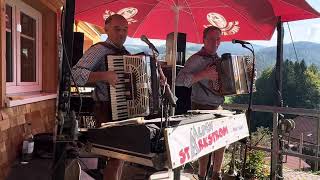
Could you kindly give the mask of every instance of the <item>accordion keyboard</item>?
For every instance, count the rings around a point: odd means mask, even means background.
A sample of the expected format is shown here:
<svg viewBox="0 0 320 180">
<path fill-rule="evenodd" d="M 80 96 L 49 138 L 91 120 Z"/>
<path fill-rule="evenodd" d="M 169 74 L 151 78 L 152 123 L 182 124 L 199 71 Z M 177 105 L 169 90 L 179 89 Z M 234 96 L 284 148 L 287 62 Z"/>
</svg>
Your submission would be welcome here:
<svg viewBox="0 0 320 180">
<path fill-rule="evenodd" d="M 111 106 L 112 116 L 112 120 L 118 120 L 130 118 L 140 116 L 146 116 L 150 114 L 149 105 L 149 97 L 150 85 L 149 80 L 150 70 L 148 70 L 148 64 L 147 59 L 143 56 L 108 56 L 108 71 L 115 71 L 118 76 L 119 81 L 115 87 L 110 86 Z"/>
</svg>

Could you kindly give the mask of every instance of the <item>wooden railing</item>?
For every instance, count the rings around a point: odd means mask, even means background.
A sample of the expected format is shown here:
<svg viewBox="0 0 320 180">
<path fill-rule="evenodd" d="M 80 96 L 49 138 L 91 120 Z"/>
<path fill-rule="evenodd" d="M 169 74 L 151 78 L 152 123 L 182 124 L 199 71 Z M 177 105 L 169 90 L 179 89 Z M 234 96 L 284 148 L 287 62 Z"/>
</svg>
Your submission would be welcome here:
<svg viewBox="0 0 320 180">
<path fill-rule="evenodd" d="M 273 119 L 272 142 L 272 148 L 252 147 L 254 149 L 260 150 L 268 152 L 271 152 L 271 167 L 270 176 L 272 180 L 276 179 L 276 178 L 279 173 L 279 165 L 278 158 L 280 152 L 283 155 L 288 155 L 301 158 L 310 160 L 315 161 L 315 169 L 318 169 L 318 162 L 320 162 L 320 157 L 318 157 L 319 152 L 320 138 L 319 129 L 320 131 L 320 110 L 312 109 L 295 108 L 285 107 L 268 106 L 262 105 L 252 105 L 252 111 L 259 112 L 268 112 L 273 114 Z M 316 156 L 313 156 L 300 153 L 293 152 L 285 150 L 279 150 L 279 144 L 278 123 L 279 113 L 284 114 L 307 116 L 314 117 L 318 118 L 317 125 L 317 134 L 316 138 L 317 142 L 316 147 L 317 147 L 316 152 Z M 224 104 L 223 107 L 224 109 L 235 110 L 248 110 L 248 104 Z"/>
</svg>

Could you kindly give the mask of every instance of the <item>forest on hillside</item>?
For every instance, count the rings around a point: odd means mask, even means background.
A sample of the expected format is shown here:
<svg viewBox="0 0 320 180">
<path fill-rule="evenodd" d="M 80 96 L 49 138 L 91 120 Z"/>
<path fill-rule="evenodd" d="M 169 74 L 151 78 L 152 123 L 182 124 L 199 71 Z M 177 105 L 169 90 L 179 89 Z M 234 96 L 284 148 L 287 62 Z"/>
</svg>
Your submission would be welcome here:
<svg viewBox="0 0 320 180">
<path fill-rule="evenodd" d="M 304 60 L 300 61 L 295 61 L 285 60 L 283 68 L 283 92 L 282 90 L 283 103 L 285 107 L 301 108 L 312 109 L 318 109 L 320 106 L 320 73 L 319 69 L 316 65 L 312 64 L 308 66 Z M 275 67 L 271 67 L 264 70 L 260 76 L 256 81 L 256 92 L 253 93 L 253 104 L 258 105 L 277 105 L 276 93 L 275 72 Z M 272 128 L 272 114 L 270 113 L 254 112 L 254 122 L 252 122 L 252 128 L 254 129 L 261 126 Z M 241 103 L 243 104 L 248 103 L 248 95 L 232 96 L 230 101 L 233 103 Z"/>
</svg>

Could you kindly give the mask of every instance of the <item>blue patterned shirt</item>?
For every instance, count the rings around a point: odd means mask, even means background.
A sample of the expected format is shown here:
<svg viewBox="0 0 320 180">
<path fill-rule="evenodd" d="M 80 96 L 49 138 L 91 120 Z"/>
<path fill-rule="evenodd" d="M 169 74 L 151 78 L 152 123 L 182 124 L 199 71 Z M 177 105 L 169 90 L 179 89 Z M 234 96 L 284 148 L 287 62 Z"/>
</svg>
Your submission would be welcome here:
<svg viewBox="0 0 320 180">
<path fill-rule="evenodd" d="M 106 67 L 105 60 L 107 55 L 115 55 L 116 53 L 115 49 L 120 49 L 112 43 L 109 39 L 108 39 L 104 42 L 115 48 L 109 48 L 101 44 L 98 44 L 94 45 L 87 50 L 82 57 L 78 62 L 72 69 L 72 74 L 75 80 L 75 83 L 79 86 L 84 86 L 88 81 L 89 76 L 91 72 L 101 72 L 106 71 Z M 95 89 L 93 93 L 93 99 L 97 101 L 97 100 L 102 101 L 110 101 L 109 95 L 108 90 L 109 92 L 109 86 L 106 82 L 102 81 L 97 81 Z M 125 50 L 124 46 L 123 49 Z"/>
</svg>

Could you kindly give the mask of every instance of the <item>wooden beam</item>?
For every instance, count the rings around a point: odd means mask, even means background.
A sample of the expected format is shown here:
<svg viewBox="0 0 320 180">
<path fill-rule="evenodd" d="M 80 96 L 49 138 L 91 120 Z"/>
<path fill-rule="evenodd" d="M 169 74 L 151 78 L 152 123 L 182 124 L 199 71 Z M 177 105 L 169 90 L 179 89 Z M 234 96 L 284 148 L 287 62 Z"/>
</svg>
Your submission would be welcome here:
<svg viewBox="0 0 320 180">
<path fill-rule="evenodd" d="M 284 150 L 286 151 L 282 151 L 280 152 L 284 154 L 282 155 L 287 155 L 300 158 L 304 159 L 313 160 L 311 161 L 316 161 L 320 162 L 320 157 L 318 157 L 310 155 L 303 154 L 295 152 L 290 152 L 292 151 Z M 272 152 L 272 149 L 264 147 L 252 146 L 251 148 L 256 150 L 268 152 Z"/>
<path fill-rule="evenodd" d="M 319 152 L 320 138 L 320 134 L 319 129 L 320 131 L 319 127 L 320 129 L 320 116 L 318 116 L 317 123 L 317 144 L 316 142 L 317 146 L 316 153 L 316 157 L 319 157 Z M 319 161 L 315 162 L 315 166 L 314 170 L 318 171 L 319 169 L 319 162 L 317 162 Z"/>
<path fill-rule="evenodd" d="M 52 22 L 57 22 L 57 14 L 51 11 L 42 14 L 42 35 L 42 62 L 43 60 L 42 67 L 42 89 L 44 92 L 57 93 L 58 75 L 57 77 L 58 71 L 58 63 L 59 65 L 57 50 L 58 46 L 57 45 L 57 24 Z"/>
<path fill-rule="evenodd" d="M 51 11 L 56 13 L 60 11 L 61 7 L 64 5 L 63 0 L 49 0 L 51 1 L 45 0 L 36 0 L 38 1 L 32 0 L 21 0 L 25 3 L 36 9 L 42 13 L 47 13 L 45 12 Z"/>
<path fill-rule="evenodd" d="M 271 159 L 270 176 L 271 176 L 270 179 L 273 180 L 277 179 L 277 174 L 279 173 L 278 164 L 279 160 L 279 156 L 283 156 L 282 155 L 278 153 L 280 152 L 278 129 L 279 118 L 279 114 L 277 113 L 273 113 L 273 132 L 271 148 L 272 149 L 271 154 Z"/>
<path fill-rule="evenodd" d="M 43 3 L 45 5 L 50 9 L 55 12 L 59 10 L 60 10 L 60 9 L 64 4 L 64 0 L 49 0 L 51 1 L 45 0 L 40 0 L 42 4 Z"/>
<path fill-rule="evenodd" d="M 78 21 L 75 27 L 75 29 L 77 32 L 81 32 L 85 34 L 84 35 L 93 41 L 93 43 L 96 43 L 101 41 L 100 37 L 101 35 L 99 31 L 98 33 L 98 31 L 94 29 L 94 27 L 89 24 L 86 23 L 82 21 Z"/>
<path fill-rule="evenodd" d="M 0 70 L 1 78 L 0 95 L 0 107 L 4 107 L 5 100 L 6 80 L 6 45 L 5 29 L 6 31 L 5 24 L 6 19 L 5 16 L 5 0 L 0 0 L 1 15 L 0 16 L 0 24 L 1 28 L 0 35 L 0 49 L 1 47 L 0 55 L 1 59 Z"/>
<path fill-rule="evenodd" d="M 309 109 L 299 108 L 281 107 L 274 106 L 260 105 L 253 105 L 252 108 L 253 111 L 264 112 L 279 113 L 286 114 L 299 115 L 315 117 L 320 117 L 320 110 L 316 109 Z M 247 110 L 248 108 L 248 104 L 224 104 L 221 106 L 225 109 L 234 110 Z"/>
</svg>

